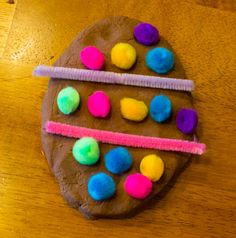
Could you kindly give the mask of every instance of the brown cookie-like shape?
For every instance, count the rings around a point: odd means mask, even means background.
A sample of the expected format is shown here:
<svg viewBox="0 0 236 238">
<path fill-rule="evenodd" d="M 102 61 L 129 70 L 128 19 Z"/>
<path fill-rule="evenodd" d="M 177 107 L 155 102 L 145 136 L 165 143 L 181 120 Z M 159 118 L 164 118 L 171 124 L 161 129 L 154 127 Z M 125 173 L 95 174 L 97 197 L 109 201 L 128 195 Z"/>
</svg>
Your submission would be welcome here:
<svg viewBox="0 0 236 238">
<path fill-rule="evenodd" d="M 78 209 L 86 216 L 90 218 L 117 218 L 129 216 L 138 211 L 154 197 L 166 188 L 168 184 L 181 170 L 188 162 L 190 157 L 188 154 L 160 151 L 148 149 L 128 148 L 133 157 L 133 164 L 131 169 L 120 176 L 111 174 L 105 169 L 103 155 L 115 146 L 100 143 L 101 155 L 99 162 L 92 166 L 88 166 L 82 165 L 75 161 L 72 154 L 72 149 L 75 139 L 50 134 L 46 133 L 44 128 L 46 121 L 51 120 L 64 123 L 105 130 L 116 131 L 126 133 L 150 136 L 191 140 L 191 137 L 183 134 L 176 128 L 175 119 L 177 111 L 183 107 L 192 107 L 192 98 L 190 93 L 167 90 L 117 85 L 83 82 L 51 78 L 49 84 L 48 90 L 43 101 L 42 112 L 42 140 L 43 148 L 48 162 L 60 185 L 61 192 L 63 196 L 70 205 Z M 86 46 L 93 45 L 99 48 L 106 57 L 106 62 L 104 70 L 115 72 L 125 72 L 111 64 L 110 57 L 111 48 L 118 42 L 126 42 L 135 47 L 138 56 L 136 64 L 127 72 L 132 73 L 150 75 L 157 75 L 146 67 L 145 58 L 147 51 L 154 47 L 161 46 L 165 47 L 173 51 L 167 42 L 162 36 L 159 43 L 151 48 L 140 44 L 134 39 L 133 29 L 140 21 L 121 16 L 105 19 L 89 27 L 82 31 L 65 51 L 55 64 L 57 66 L 80 68 L 84 68 L 80 61 L 79 56 L 80 51 Z M 159 94 L 165 94 L 171 99 L 173 106 L 173 111 L 172 116 L 166 123 L 158 124 L 148 117 L 142 122 L 136 123 L 123 119 L 120 112 L 120 100 L 124 97 L 130 97 L 144 101 L 148 106 L 153 97 Z M 165 166 L 165 171 L 161 179 L 157 182 L 153 183 L 153 190 L 149 197 L 143 200 L 138 200 L 131 197 L 125 192 L 123 185 L 128 174 L 139 172 L 139 167 L 141 159 L 145 156 L 154 152 L 163 159 Z M 115 195 L 110 199 L 100 202 L 95 201 L 89 196 L 87 188 L 87 183 L 90 176 L 95 173 L 101 171 L 106 172 L 112 176 L 115 182 L 117 187 Z M 111 100 L 112 110 L 109 118 L 105 119 L 94 118 L 89 113 L 87 107 L 87 99 L 95 90 L 104 90 Z M 71 115 L 67 116 L 62 114 L 57 107 L 56 99 L 60 90 L 67 86 L 71 86 L 77 89 L 80 94 L 81 102 L 79 109 Z M 185 78 L 185 74 L 182 66 L 176 54 L 175 55 L 175 64 L 174 69 L 166 76 L 176 78 Z"/>
</svg>

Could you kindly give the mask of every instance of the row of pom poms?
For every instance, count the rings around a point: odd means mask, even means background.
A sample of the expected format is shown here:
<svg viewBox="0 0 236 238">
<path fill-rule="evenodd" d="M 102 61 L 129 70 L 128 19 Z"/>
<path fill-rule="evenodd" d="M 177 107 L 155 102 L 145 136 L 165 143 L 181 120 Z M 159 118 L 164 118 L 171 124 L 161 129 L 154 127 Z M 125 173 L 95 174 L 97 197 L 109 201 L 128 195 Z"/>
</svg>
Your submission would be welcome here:
<svg viewBox="0 0 236 238">
<path fill-rule="evenodd" d="M 139 199 L 144 199 L 151 193 L 152 189 L 152 182 L 155 182 L 159 180 L 164 172 L 164 164 L 161 158 L 154 154 L 146 155 L 141 161 L 140 166 L 140 173 L 136 173 L 128 175 L 124 183 L 124 188 L 128 195 L 134 198 Z M 116 188 L 115 182 L 111 176 L 103 172 L 99 172 L 91 176 L 88 181 L 88 193 L 94 200 L 99 201 L 107 199 L 113 196 L 115 192 Z M 96 140 L 90 137 L 85 137 L 76 141 L 73 147 L 72 153 L 76 161 L 81 164 L 90 166 L 98 162 L 100 157 L 100 153 L 99 146 Z M 120 175 L 130 169 L 132 165 L 133 161 L 132 156 L 126 148 L 122 147 L 115 147 L 106 153 L 104 157 L 105 168 L 112 174 Z"/>
<path fill-rule="evenodd" d="M 168 73 L 172 69 L 174 65 L 174 57 L 173 53 L 169 50 L 165 48 L 161 47 L 157 47 L 148 51 L 145 58 L 147 67 L 153 71 L 160 74 Z M 131 45 L 127 43 L 120 42 L 120 43 L 115 44 L 111 50 L 111 62 L 117 67 L 121 69 L 127 70 L 131 68 L 135 64 L 137 57 L 136 49 Z M 80 59 L 82 63 L 86 68 L 94 70 L 100 70 L 104 67 L 105 61 L 105 57 L 99 49 L 94 46 L 87 46 L 81 50 L 80 55 Z M 148 46 L 156 44 L 160 38 L 158 30 L 153 26 L 147 23 L 139 23 L 134 29 L 134 36 L 137 41 L 142 44 Z"/>
<path fill-rule="evenodd" d="M 149 109 L 143 101 L 140 101 L 133 98 L 125 98 L 121 99 L 120 104 L 121 111 L 122 117 L 128 120 L 134 121 L 138 122 L 144 120 L 147 116 L 149 112 L 151 118 L 157 123 L 161 123 L 169 119 L 171 115 L 172 111 L 172 105 L 171 101 L 167 96 L 163 95 L 157 95 L 152 99 L 150 104 Z M 88 110 L 92 116 L 100 118 L 104 118 L 108 116 L 110 112 L 111 108 L 111 104 L 109 98 L 104 91 L 96 91 L 91 95 L 89 96 L 87 106 L 88 106 Z M 57 104 L 60 111 L 64 114 L 69 114 L 75 111 L 78 107 L 80 103 L 80 96 L 76 89 L 72 87 L 66 87 L 60 91 L 57 97 Z M 193 109 L 183 108 L 178 111 L 176 118 L 176 126 L 182 133 L 186 134 L 190 134 L 194 132 L 197 126 L 198 122 L 198 117 L 197 112 Z"/>
</svg>

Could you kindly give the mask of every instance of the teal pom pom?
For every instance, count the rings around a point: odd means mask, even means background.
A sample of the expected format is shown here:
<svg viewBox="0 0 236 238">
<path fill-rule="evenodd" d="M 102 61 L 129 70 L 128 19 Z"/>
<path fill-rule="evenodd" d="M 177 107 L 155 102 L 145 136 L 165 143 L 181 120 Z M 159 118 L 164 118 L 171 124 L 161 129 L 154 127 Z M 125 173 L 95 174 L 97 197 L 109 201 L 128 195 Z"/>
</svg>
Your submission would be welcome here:
<svg viewBox="0 0 236 238">
<path fill-rule="evenodd" d="M 97 142 L 94 138 L 88 137 L 83 137 L 75 142 L 72 152 L 75 159 L 75 160 L 81 164 L 86 165 L 91 165 L 95 164 L 98 160 L 100 156 L 100 152 L 98 143 Z"/>
<path fill-rule="evenodd" d="M 98 173 L 91 176 L 88 182 L 88 192 L 89 194 L 93 199 L 97 201 L 101 201 L 109 198 L 113 196 L 115 192 L 116 188 L 115 182 L 114 182 L 113 178 L 105 173 L 101 172 Z"/>
<path fill-rule="evenodd" d="M 169 50 L 165 48 L 159 47 L 149 50 L 146 56 L 146 63 L 147 67 L 157 73 L 162 74 L 169 72 L 173 67 L 174 65 L 174 57 L 173 53 Z"/>
<path fill-rule="evenodd" d="M 172 109 L 172 104 L 170 100 L 167 96 L 163 95 L 158 95 L 153 98 L 150 104 L 150 115 L 153 120 L 159 123 L 166 121 L 171 115 Z"/>
<path fill-rule="evenodd" d="M 105 166 L 109 172 L 116 174 L 120 174 L 126 171 L 131 167 L 132 163 L 132 157 L 128 150 L 126 148 L 122 147 L 118 147 L 111 150 L 106 154 L 104 158 L 105 160 Z"/>
<path fill-rule="evenodd" d="M 73 112 L 78 108 L 80 101 L 80 96 L 78 92 L 77 92 L 75 88 L 71 87 L 67 87 L 63 89 L 59 92 L 59 93 L 57 97 L 57 104 L 59 109 L 62 113 L 67 115 Z"/>
</svg>

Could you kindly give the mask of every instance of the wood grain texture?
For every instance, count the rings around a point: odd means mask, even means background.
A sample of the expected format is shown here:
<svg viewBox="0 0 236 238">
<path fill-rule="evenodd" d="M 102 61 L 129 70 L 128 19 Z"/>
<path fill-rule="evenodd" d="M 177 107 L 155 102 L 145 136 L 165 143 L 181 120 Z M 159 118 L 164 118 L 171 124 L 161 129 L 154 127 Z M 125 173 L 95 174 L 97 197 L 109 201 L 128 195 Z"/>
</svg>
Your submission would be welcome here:
<svg viewBox="0 0 236 238">
<path fill-rule="evenodd" d="M 0 22 L 4 26 L 0 28 L 0 45 L 4 50 L 3 58 L 0 62 L 0 90 L 1 94 L 0 131 L 0 237 L 6 238 L 59 237 L 147 237 L 181 237 L 185 238 L 210 237 L 235 237 L 236 233 L 236 174 L 235 146 L 236 142 L 236 85 L 235 81 L 236 71 L 236 35 L 235 31 L 236 17 L 232 12 L 213 9 L 186 1 L 150 1 L 144 6 L 143 1 L 124 1 L 98 4 L 94 1 L 61 1 L 59 5 L 57 0 L 41 1 L 19 0 L 16 5 L 16 10 L 13 23 L 11 23 L 13 12 L 6 7 L 4 11 L 6 23 Z M 207 152 L 204 156 L 194 159 L 192 163 L 181 175 L 176 183 L 162 200 L 134 218 L 122 220 L 87 220 L 75 210 L 69 207 L 62 198 L 56 182 L 49 170 L 45 159 L 41 151 L 40 132 L 40 109 L 43 96 L 47 87 L 48 79 L 36 79 L 31 76 L 33 67 L 39 63 L 52 64 L 83 27 L 106 16 L 118 13 L 151 22 L 159 28 L 161 33 L 171 44 L 180 58 L 185 69 L 187 76 L 196 82 L 196 90 L 193 95 L 195 106 L 199 112 L 200 120 L 199 136 L 207 145 Z M 5 3 L 0 0 L 0 13 Z"/>
<path fill-rule="evenodd" d="M 232 11 L 236 11 L 236 1 L 234 0 L 194 0 L 195 2 L 204 6 L 206 6 L 219 9 L 223 10 Z"/>
<path fill-rule="evenodd" d="M 0 59 L 2 55 L 5 48 L 8 36 L 12 22 L 15 9 L 15 4 L 9 4 L 4 0 L 0 0 Z"/>
</svg>

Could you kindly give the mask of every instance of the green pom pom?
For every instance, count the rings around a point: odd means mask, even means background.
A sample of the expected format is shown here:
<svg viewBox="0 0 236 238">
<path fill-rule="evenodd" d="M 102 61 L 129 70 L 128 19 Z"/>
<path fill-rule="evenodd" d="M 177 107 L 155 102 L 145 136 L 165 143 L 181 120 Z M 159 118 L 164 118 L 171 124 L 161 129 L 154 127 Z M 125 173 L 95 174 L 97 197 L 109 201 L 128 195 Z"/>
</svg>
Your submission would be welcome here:
<svg viewBox="0 0 236 238">
<path fill-rule="evenodd" d="M 75 160 L 81 164 L 86 165 L 90 165 L 94 164 L 98 161 L 100 154 L 100 152 L 98 144 L 96 140 L 90 137 L 83 137 L 75 142 L 72 152 L 75 159 Z"/>
<path fill-rule="evenodd" d="M 60 111 L 64 114 L 69 114 L 73 112 L 78 108 L 80 101 L 80 96 L 76 89 L 72 87 L 67 87 L 63 89 L 59 92 L 59 93 L 57 97 L 57 104 Z"/>
</svg>

